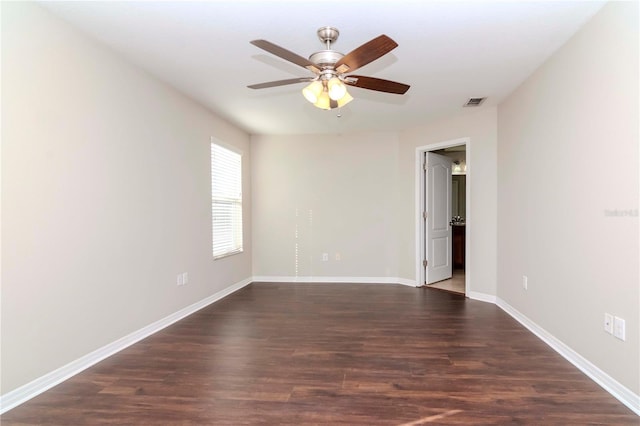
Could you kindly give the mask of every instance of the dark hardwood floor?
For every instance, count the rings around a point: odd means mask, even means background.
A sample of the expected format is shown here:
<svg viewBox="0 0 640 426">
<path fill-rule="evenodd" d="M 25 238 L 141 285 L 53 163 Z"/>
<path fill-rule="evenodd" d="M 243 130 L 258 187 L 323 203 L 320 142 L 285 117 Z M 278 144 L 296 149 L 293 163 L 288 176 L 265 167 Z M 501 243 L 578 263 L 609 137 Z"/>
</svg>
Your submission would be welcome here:
<svg viewBox="0 0 640 426">
<path fill-rule="evenodd" d="M 106 360 L 1 416 L 1 425 L 56 424 L 62 425 L 131 424 L 232 425 L 257 424 L 282 425 L 333 424 L 360 425 L 486 424 L 577 425 L 593 424 L 638 425 L 638 417 L 496 306 L 433 289 L 391 285 L 339 284 L 278 284 L 254 283 Z"/>
</svg>

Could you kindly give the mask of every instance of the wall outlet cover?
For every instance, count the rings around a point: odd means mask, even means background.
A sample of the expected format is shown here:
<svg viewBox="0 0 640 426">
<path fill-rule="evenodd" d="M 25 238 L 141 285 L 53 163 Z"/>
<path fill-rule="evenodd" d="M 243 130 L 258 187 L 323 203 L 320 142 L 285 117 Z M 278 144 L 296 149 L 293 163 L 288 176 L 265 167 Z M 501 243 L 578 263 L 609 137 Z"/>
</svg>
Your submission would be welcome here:
<svg viewBox="0 0 640 426">
<path fill-rule="evenodd" d="M 614 336 L 619 339 L 624 341 L 626 340 L 625 331 L 625 320 L 621 318 L 617 317 L 614 317 Z"/>
<path fill-rule="evenodd" d="M 613 326 L 614 324 L 613 315 L 606 313 L 605 312 L 604 321 L 604 331 L 610 334 L 613 334 Z"/>
</svg>

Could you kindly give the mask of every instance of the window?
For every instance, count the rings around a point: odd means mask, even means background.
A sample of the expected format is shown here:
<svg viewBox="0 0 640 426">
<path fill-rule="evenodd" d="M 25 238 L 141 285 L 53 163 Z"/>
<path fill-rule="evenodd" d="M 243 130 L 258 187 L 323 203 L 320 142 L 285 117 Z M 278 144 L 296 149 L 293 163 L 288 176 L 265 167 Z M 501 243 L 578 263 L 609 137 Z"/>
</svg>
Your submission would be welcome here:
<svg viewBox="0 0 640 426">
<path fill-rule="evenodd" d="M 212 206 L 212 242 L 214 259 L 242 252 L 243 248 L 242 201 L 241 155 L 212 142 L 211 147 Z"/>
</svg>

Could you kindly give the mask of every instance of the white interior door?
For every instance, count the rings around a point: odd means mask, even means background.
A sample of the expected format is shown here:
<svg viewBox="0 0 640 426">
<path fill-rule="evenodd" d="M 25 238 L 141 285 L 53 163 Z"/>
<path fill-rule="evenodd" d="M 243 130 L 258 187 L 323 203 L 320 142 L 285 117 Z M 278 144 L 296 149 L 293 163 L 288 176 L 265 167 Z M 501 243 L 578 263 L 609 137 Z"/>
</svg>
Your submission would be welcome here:
<svg viewBox="0 0 640 426">
<path fill-rule="evenodd" d="M 426 264 L 425 273 L 426 283 L 429 284 L 452 277 L 452 234 L 450 222 L 452 217 L 451 211 L 452 203 L 452 160 L 448 157 L 427 151 L 426 156 L 426 203 L 425 244 Z"/>
</svg>

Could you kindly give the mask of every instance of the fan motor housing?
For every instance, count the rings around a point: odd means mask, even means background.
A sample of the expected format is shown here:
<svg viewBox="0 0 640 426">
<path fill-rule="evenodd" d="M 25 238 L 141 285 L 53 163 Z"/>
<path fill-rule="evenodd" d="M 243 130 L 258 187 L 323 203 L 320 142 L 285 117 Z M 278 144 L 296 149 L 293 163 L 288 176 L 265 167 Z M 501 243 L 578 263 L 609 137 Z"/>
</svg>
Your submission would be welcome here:
<svg viewBox="0 0 640 426">
<path fill-rule="evenodd" d="M 310 61 L 322 69 L 329 67 L 333 67 L 333 65 L 345 55 L 341 53 L 333 50 L 324 50 L 317 52 L 313 53 L 309 58 Z"/>
</svg>

